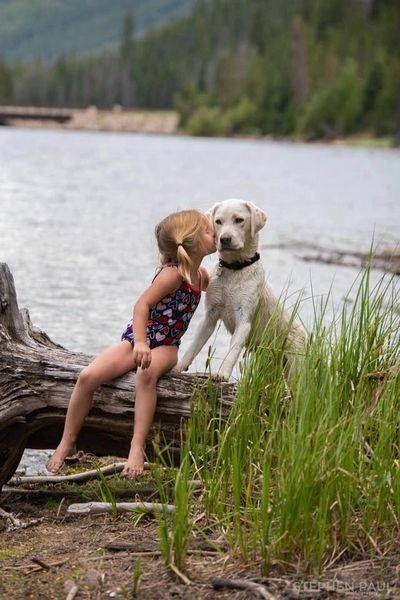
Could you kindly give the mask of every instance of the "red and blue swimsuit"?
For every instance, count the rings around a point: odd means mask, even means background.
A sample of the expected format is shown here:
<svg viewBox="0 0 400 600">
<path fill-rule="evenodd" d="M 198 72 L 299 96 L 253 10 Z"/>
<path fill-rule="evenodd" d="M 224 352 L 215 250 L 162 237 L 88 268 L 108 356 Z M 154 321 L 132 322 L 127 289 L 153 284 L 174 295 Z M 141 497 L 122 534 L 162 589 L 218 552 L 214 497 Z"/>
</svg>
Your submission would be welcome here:
<svg viewBox="0 0 400 600">
<path fill-rule="evenodd" d="M 151 308 L 147 325 L 147 339 L 150 349 L 164 345 L 174 345 L 179 346 L 181 338 L 187 329 L 190 321 L 200 301 L 201 295 L 201 290 L 194 289 L 188 282 L 184 281 L 181 285 L 175 292 L 159 301 L 156 305 Z M 121 337 L 121 341 L 125 340 L 134 345 L 134 335 L 132 321 L 130 321 Z M 156 278 L 163 268 L 171 266 L 176 268 L 177 264 L 169 263 L 162 267 L 153 280 Z"/>
</svg>

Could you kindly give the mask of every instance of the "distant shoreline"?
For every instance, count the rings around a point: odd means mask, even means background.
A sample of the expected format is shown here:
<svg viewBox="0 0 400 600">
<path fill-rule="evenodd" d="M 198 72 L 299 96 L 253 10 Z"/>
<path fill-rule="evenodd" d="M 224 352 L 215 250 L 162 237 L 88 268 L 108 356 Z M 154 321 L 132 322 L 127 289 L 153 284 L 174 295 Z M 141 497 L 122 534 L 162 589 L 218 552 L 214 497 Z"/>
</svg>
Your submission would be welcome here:
<svg viewBox="0 0 400 600">
<path fill-rule="evenodd" d="M 109 110 L 103 110 L 92 106 L 85 109 L 72 109 L 73 117 L 68 121 L 63 123 L 47 120 L 25 119 L 9 119 L 3 126 L 46 129 L 58 129 L 78 131 L 88 131 L 153 134 L 182 135 L 191 136 L 179 128 L 179 116 L 177 112 L 172 110 L 135 110 L 123 109 L 117 106 Z M 377 138 L 366 132 L 342 138 L 326 139 L 318 139 L 311 142 L 307 140 L 298 138 L 284 138 L 254 134 L 225 136 L 211 136 L 216 138 L 227 139 L 235 139 L 262 140 L 291 143 L 313 143 L 347 146 L 396 149 L 392 137 Z"/>
<path fill-rule="evenodd" d="M 179 115 L 174 111 L 125 110 L 120 107 L 116 107 L 111 110 L 102 110 L 92 106 L 85 109 L 71 109 L 72 117 L 69 121 L 62 123 L 50 120 L 43 120 L 20 118 L 15 118 L 7 119 L 6 126 L 18 127 L 41 128 L 112 132 L 145 133 L 153 133 L 178 134 L 178 129 Z"/>
</svg>

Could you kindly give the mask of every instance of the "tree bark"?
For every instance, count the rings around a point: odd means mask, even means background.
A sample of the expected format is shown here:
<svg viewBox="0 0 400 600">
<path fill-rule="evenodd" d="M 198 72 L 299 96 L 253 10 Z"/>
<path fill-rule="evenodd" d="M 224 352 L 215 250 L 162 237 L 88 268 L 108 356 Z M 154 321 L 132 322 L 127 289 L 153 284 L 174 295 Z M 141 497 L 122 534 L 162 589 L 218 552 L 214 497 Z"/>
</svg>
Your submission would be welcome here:
<svg viewBox="0 0 400 600">
<path fill-rule="evenodd" d="M 55 448 L 60 438 L 70 395 L 80 370 L 90 362 L 92 358 L 85 354 L 72 352 L 55 343 L 43 332 L 33 327 L 27 310 L 19 310 L 12 274 L 5 263 L 0 263 L 0 489 L 14 474 L 25 448 Z M 127 456 L 133 428 L 135 388 L 135 374 L 131 372 L 106 384 L 95 393 L 93 405 L 78 440 L 78 448 L 99 455 Z M 196 388 L 204 388 L 207 394 L 215 394 L 222 414 L 227 414 L 234 398 L 235 385 L 226 383 L 218 384 L 203 376 L 192 374 L 169 374 L 160 379 L 157 387 L 158 401 L 154 428 L 160 432 L 163 441 L 180 443 L 182 426 L 190 415 L 190 401 Z"/>
</svg>

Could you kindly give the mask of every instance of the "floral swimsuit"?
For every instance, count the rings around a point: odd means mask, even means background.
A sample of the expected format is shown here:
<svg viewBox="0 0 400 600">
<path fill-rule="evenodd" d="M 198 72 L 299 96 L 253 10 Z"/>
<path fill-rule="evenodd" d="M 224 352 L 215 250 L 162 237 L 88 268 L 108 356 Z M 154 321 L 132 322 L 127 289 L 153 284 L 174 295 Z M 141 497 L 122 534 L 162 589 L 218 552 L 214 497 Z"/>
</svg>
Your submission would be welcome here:
<svg viewBox="0 0 400 600">
<path fill-rule="evenodd" d="M 150 349 L 164 345 L 174 345 L 179 346 L 181 338 L 187 329 L 190 321 L 200 301 L 201 295 L 201 291 L 194 288 L 184 280 L 180 287 L 170 295 L 164 298 L 151 308 L 147 325 L 147 339 Z M 121 337 L 121 341 L 125 340 L 134 345 L 134 337 L 132 319 L 128 324 L 124 332 Z M 157 277 L 163 268 L 170 267 L 176 267 L 176 263 L 166 263 L 156 275 L 153 280 Z"/>
</svg>

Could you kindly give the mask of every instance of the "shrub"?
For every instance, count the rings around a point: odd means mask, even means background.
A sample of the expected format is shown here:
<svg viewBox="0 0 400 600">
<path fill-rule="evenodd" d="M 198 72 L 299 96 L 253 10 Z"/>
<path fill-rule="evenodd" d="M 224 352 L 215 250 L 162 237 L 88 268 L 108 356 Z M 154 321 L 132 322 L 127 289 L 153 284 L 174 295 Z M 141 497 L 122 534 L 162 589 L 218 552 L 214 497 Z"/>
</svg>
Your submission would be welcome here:
<svg viewBox="0 0 400 600">
<path fill-rule="evenodd" d="M 198 136 L 214 136 L 223 135 L 230 132 L 230 126 L 227 117 L 220 108 L 203 106 L 196 110 L 189 119 L 186 128 L 188 134 Z"/>
<path fill-rule="evenodd" d="M 292 133 L 294 128 L 294 116 L 289 82 L 287 77 L 283 74 L 274 72 L 269 75 L 264 84 L 264 88 L 259 101 L 260 117 L 260 125 L 262 133 L 269 134 L 288 135 Z"/>
<path fill-rule="evenodd" d="M 13 99 L 13 91 L 14 87 L 13 76 L 10 68 L 0 58 L 0 103 L 4 104 L 11 103 Z"/>
<path fill-rule="evenodd" d="M 398 134 L 400 130 L 400 105 L 399 101 L 400 95 L 400 59 L 393 59 L 385 65 L 383 72 L 383 83 L 379 94 L 376 99 L 374 109 L 370 117 L 370 122 L 374 130 L 377 135 Z"/>
<path fill-rule="evenodd" d="M 354 132 L 359 126 L 363 100 L 362 91 L 362 84 L 357 72 L 357 65 L 351 58 L 345 64 L 335 82 L 327 87 L 321 88 L 314 94 L 306 105 L 298 124 L 298 133 L 308 139 L 313 139 L 321 137 L 333 137 Z"/>
<path fill-rule="evenodd" d="M 259 112 L 255 103 L 247 97 L 244 97 L 232 108 L 228 112 L 226 116 L 228 122 L 229 122 L 231 133 L 257 133 L 259 128 Z"/>
<path fill-rule="evenodd" d="M 179 127 L 185 128 L 187 124 L 194 112 L 203 106 L 205 106 L 207 102 L 207 98 L 205 94 L 201 94 L 193 83 L 187 83 L 180 92 L 175 95 L 174 100 L 174 106 L 179 115 Z"/>
</svg>

